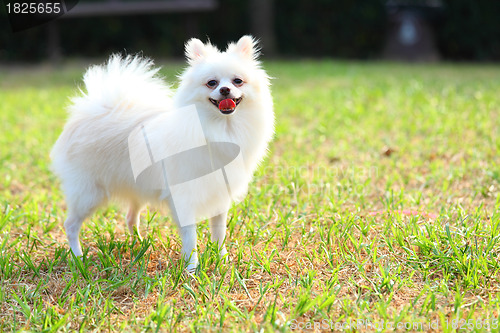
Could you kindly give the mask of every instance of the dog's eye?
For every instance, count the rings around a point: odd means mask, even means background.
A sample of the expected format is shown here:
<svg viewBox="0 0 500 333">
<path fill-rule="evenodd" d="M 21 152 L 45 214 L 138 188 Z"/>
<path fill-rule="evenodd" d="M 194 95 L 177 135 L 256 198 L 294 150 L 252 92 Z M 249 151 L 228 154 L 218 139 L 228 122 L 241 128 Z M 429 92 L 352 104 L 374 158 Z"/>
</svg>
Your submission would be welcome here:
<svg viewBox="0 0 500 333">
<path fill-rule="evenodd" d="M 233 83 L 237 86 L 239 86 L 243 84 L 243 80 L 239 78 L 235 78 L 233 81 Z"/>
<path fill-rule="evenodd" d="M 209 80 L 206 85 L 211 88 L 213 88 L 217 86 L 218 82 L 215 80 Z"/>
</svg>

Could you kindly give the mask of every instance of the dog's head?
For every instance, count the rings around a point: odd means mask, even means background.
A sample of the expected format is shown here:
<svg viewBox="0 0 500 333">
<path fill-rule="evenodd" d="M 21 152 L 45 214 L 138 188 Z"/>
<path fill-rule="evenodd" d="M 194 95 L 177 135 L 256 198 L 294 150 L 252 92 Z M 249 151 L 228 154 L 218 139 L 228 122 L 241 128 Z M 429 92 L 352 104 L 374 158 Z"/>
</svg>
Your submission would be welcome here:
<svg viewBox="0 0 500 333">
<path fill-rule="evenodd" d="M 269 87 L 269 79 L 267 75 L 261 68 L 258 60 L 259 50 L 254 39 L 250 36 L 243 36 L 238 42 L 229 44 L 226 50 L 222 52 L 209 43 L 204 44 L 199 40 L 194 38 L 188 41 L 185 46 L 185 51 L 189 66 L 180 77 L 181 81 L 176 99 L 178 103 L 185 105 L 193 104 L 207 112 L 223 116 L 230 116 L 242 108 L 254 106 L 259 100 L 261 91 Z"/>
</svg>

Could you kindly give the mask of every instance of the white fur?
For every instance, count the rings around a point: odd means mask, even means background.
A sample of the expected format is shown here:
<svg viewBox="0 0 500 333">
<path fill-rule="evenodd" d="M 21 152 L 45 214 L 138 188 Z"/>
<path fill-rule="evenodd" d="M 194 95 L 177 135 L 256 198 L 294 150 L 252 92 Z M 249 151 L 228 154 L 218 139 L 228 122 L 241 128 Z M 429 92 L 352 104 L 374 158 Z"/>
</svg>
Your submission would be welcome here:
<svg viewBox="0 0 500 333">
<path fill-rule="evenodd" d="M 69 119 L 51 153 L 54 172 L 60 177 L 68 208 L 68 216 L 64 223 L 70 247 L 76 256 L 83 255 L 78 237 L 83 220 L 109 199 L 116 198 L 130 203 L 127 222 L 130 231 L 138 231 L 140 210 L 148 203 L 160 203 L 162 192 L 134 181 L 128 149 L 128 137 L 133 129 L 161 115 L 166 115 L 164 142 L 155 144 L 179 145 L 187 138 L 195 134 L 191 129 L 192 120 L 175 111 L 181 107 L 195 104 L 207 142 L 231 142 L 240 146 L 246 170 L 241 170 L 238 192 L 243 193 L 257 166 L 265 154 L 274 130 L 273 104 L 269 86 L 269 79 L 257 60 L 258 52 L 254 40 L 249 36 L 244 36 L 235 44 L 229 44 L 226 51 L 221 52 L 213 46 L 194 39 L 186 42 L 186 56 L 190 65 L 180 77 L 180 84 L 175 94 L 157 75 L 158 69 L 152 67 L 152 61 L 138 57 L 129 57 L 112 56 L 106 65 L 91 67 L 84 76 L 86 92 L 75 98 L 69 109 Z M 223 242 L 225 237 L 227 212 L 232 202 L 214 202 L 213 189 L 193 188 L 182 195 L 179 206 L 174 208 L 193 219 L 193 224 L 180 228 L 183 257 L 189 261 L 187 269 L 192 270 L 197 266 L 195 219 L 212 207 L 223 207 L 225 212 L 211 219 L 212 240 L 219 243 L 223 256 L 226 252 Z M 221 99 L 220 90 L 222 86 L 231 88 L 231 98 L 242 97 L 242 101 L 231 115 L 224 115 L 207 98 Z M 208 162 L 199 160 L 187 165 L 174 165 L 170 168 L 180 173 L 196 172 L 197 166 Z M 240 86 L 233 84 L 234 77 L 243 78 L 244 84 Z M 206 85 L 209 80 L 215 80 L 219 83 L 215 89 Z M 155 183 L 157 175 L 152 172 L 148 181 Z M 165 199 L 171 205 L 171 196 Z"/>
</svg>

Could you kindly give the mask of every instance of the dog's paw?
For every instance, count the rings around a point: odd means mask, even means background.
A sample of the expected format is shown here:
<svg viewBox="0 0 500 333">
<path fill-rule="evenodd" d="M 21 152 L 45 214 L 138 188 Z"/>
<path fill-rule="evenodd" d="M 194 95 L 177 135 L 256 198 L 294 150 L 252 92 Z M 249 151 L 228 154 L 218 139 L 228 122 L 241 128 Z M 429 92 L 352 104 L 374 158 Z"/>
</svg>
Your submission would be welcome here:
<svg viewBox="0 0 500 333">
<path fill-rule="evenodd" d="M 185 269 L 186 273 L 191 276 L 194 275 L 195 275 L 196 271 L 197 265 L 188 264 Z"/>
<path fill-rule="evenodd" d="M 225 263 L 227 263 L 229 259 L 229 255 L 227 251 L 225 246 L 223 246 L 220 250 L 219 255 L 220 259 Z"/>
<path fill-rule="evenodd" d="M 188 261 L 185 269 L 187 273 L 192 275 L 195 274 L 197 266 L 198 266 L 198 261 L 197 256 L 192 256 L 189 261 Z"/>
</svg>

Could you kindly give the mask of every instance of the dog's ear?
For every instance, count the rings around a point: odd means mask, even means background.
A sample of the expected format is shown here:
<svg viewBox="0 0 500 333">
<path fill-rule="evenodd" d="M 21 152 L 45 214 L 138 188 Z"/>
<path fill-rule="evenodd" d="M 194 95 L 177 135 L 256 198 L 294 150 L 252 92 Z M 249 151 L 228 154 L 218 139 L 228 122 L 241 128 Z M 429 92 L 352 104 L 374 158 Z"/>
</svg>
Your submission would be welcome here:
<svg viewBox="0 0 500 333">
<path fill-rule="evenodd" d="M 185 45 L 185 54 L 187 59 L 190 64 L 194 63 L 203 58 L 206 54 L 206 46 L 199 39 L 193 38 L 192 37 Z"/>
<path fill-rule="evenodd" d="M 258 45 L 258 43 L 253 37 L 249 35 L 244 35 L 246 36 L 241 37 L 237 43 L 236 44 L 235 49 L 239 54 L 245 58 L 253 60 L 257 59 L 260 53 L 260 49 Z"/>
</svg>

